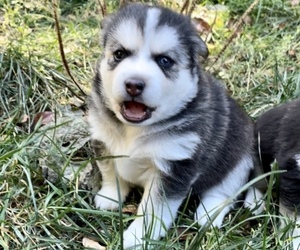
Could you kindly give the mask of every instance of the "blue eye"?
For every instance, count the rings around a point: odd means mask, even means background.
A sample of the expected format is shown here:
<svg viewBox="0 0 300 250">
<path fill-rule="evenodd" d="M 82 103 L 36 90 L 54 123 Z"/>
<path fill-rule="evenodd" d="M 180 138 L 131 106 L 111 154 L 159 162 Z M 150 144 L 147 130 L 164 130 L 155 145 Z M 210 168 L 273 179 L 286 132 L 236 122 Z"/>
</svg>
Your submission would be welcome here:
<svg viewBox="0 0 300 250">
<path fill-rule="evenodd" d="M 156 55 L 155 59 L 158 65 L 163 68 L 169 68 L 173 66 L 175 62 L 174 61 L 174 60 L 167 56 L 161 55 L 157 56 Z"/>
</svg>

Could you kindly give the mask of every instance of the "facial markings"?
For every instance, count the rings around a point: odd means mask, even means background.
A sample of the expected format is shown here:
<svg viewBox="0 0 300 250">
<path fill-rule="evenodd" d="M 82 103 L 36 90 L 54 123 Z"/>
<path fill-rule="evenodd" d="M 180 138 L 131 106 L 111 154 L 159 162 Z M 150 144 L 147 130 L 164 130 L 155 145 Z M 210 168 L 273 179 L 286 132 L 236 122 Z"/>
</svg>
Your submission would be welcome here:
<svg viewBox="0 0 300 250">
<path fill-rule="evenodd" d="M 151 119 L 144 122 L 144 124 L 150 124 L 169 117 L 179 112 L 195 95 L 197 88 L 197 79 L 191 76 L 187 68 L 189 56 L 186 52 L 187 46 L 184 40 L 180 40 L 181 30 L 179 30 L 168 23 L 157 23 L 162 12 L 160 9 L 153 8 L 148 9 L 144 17 L 144 26 L 142 29 L 134 16 L 128 16 L 126 20 L 122 18 L 123 24 L 117 22 L 111 32 L 105 48 L 105 57 L 102 70 L 104 88 L 108 97 L 111 108 L 117 116 L 120 114 L 120 103 L 127 99 L 123 84 L 126 79 L 134 77 L 144 80 L 147 84 L 140 101 L 151 107 L 157 108 L 153 113 Z M 124 34 L 124 30 L 129 24 L 131 27 L 130 34 Z M 174 102 L 174 98 L 178 100 L 170 110 L 169 103 Z M 118 50 L 124 50 L 119 54 Z M 121 121 L 123 117 L 118 117 Z M 172 88 L 169 87 L 176 86 Z"/>
<path fill-rule="evenodd" d="M 154 8 L 148 10 L 147 15 L 146 23 L 146 27 L 144 30 L 145 41 L 144 46 L 145 50 L 147 49 L 151 60 L 153 60 L 161 70 L 167 78 L 176 78 L 178 73 L 178 65 L 180 61 L 178 57 L 178 53 L 174 52 L 179 48 L 178 40 L 178 36 L 175 29 L 165 25 L 159 26 L 158 20 L 160 20 L 161 10 Z"/>
<path fill-rule="evenodd" d="M 134 53 L 134 51 L 132 51 L 123 47 L 120 43 L 116 42 L 113 44 L 107 49 L 106 54 L 107 62 L 109 66 L 109 70 L 111 71 L 115 69 L 118 64 L 128 57 L 132 56 Z"/>
<path fill-rule="evenodd" d="M 120 25 L 115 26 L 115 29 L 110 33 L 110 37 L 108 40 L 105 50 L 105 57 L 107 58 L 107 62 L 109 66 L 109 70 L 114 70 L 118 64 L 128 57 L 134 54 L 134 52 L 138 50 L 138 48 L 142 46 L 143 42 L 142 30 L 138 22 L 133 18 L 121 19 Z"/>
<path fill-rule="evenodd" d="M 143 38 L 142 31 L 134 18 L 133 18 L 126 20 L 122 20 L 122 22 L 117 26 L 115 31 L 113 33 L 113 40 L 115 41 L 119 41 L 122 45 L 122 46 L 128 50 L 135 50 L 141 47 L 143 43 Z"/>
<path fill-rule="evenodd" d="M 180 53 L 180 51 L 184 51 L 183 45 L 179 41 L 179 36 L 176 29 L 171 27 L 168 23 L 159 23 L 161 12 L 161 10 L 156 8 L 149 8 L 144 22 L 145 26 L 141 29 L 139 22 L 134 17 L 125 19 L 122 19 L 119 25 L 115 27 L 114 32 L 111 33 L 111 38 L 107 44 L 107 48 L 109 51 L 106 55 L 108 66 L 109 64 L 109 70 L 114 70 L 120 62 L 121 63 L 126 58 L 134 56 L 144 58 L 143 60 L 153 60 L 166 77 L 172 80 L 177 79 L 179 72 L 179 67 L 186 67 L 188 61 L 184 53 Z"/>
</svg>

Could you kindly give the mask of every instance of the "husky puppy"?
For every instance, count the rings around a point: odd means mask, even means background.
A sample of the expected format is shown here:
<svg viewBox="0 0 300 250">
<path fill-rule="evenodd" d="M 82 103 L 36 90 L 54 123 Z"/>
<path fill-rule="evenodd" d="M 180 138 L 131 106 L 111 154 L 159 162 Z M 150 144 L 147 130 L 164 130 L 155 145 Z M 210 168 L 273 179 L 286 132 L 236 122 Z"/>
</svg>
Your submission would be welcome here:
<svg viewBox="0 0 300 250">
<path fill-rule="evenodd" d="M 162 7 L 152 7 L 140 4 L 134 4 L 126 6 L 104 21 L 102 32 L 103 53 L 97 66 L 95 79 L 92 87 L 89 117 L 92 139 L 96 141 L 102 156 L 125 156 L 97 162 L 103 178 L 102 187 L 95 198 L 96 207 L 100 209 L 119 209 L 119 204 L 124 201 L 132 186 L 141 186 L 144 191 L 138 210 L 138 216 L 124 233 L 124 248 L 141 244 L 145 236 L 155 239 L 165 235 L 175 218 L 179 207 L 190 192 L 198 196 L 201 201 L 194 217 L 202 226 L 209 221 L 214 226 L 220 227 L 224 217 L 233 205 L 232 200 L 247 181 L 254 164 L 254 127 L 250 119 L 234 100 L 229 96 L 223 86 L 211 76 L 203 72 L 199 66 L 199 56 L 207 57 L 208 52 L 205 43 L 200 39 L 189 18 Z"/>
<path fill-rule="evenodd" d="M 279 175 L 280 201 L 280 209 L 281 213 L 292 218 L 296 218 L 296 222 L 300 224 L 300 99 L 293 100 L 294 101 L 280 105 L 262 114 L 257 121 L 256 126 L 256 132 L 258 140 L 258 146 L 260 153 L 262 163 L 265 172 L 269 172 L 271 169 L 271 163 L 276 159 L 280 170 L 287 170 Z M 293 241 L 294 249 L 300 249 L 300 229 L 296 228 L 293 235 L 298 237 Z"/>
</svg>

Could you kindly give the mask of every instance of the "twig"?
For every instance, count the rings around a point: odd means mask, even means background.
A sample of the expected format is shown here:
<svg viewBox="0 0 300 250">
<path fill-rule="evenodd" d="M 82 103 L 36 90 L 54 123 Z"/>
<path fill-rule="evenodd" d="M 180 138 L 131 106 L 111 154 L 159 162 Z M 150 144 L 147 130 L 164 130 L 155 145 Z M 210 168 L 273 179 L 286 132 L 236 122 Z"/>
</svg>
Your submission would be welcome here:
<svg viewBox="0 0 300 250">
<path fill-rule="evenodd" d="M 185 0 L 185 2 L 184 2 L 180 11 L 181 14 L 184 14 L 184 11 L 187 10 L 188 10 L 189 4 L 189 0 Z"/>
<path fill-rule="evenodd" d="M 188 16 L 192 16 L 191 15 L 195 9 L 196 7 L 196 0 L 192 0 L 190 9 L 188 11 Z"/>
<path fill-rule="evenodd" d="M 211 33 L 213 28 L 216 23 L 218 13 L 217 15 L 217 10 L 216 13 L 214 17 L 214 19 L 211 25 L 210 26 L 209 32 Z M 205 42 L 207 42 L 209 35 L 209 33 L 207 33 L 205 40 Z"/>
<path fill-rule="evenodd" d="M 234 31 L 231 36 L 230 36 L 225 44 L 211 65 L 210 68 L 219 60 L 221 56 L 227 48 L 232 42 L 234 38 L 235 38 L 242 23 L 246 16 L 252 11 L 254 7 L 258 4 L 259 0 L 254 0 L 253 2 L 239 19 L 236 23 L 233 30 L 235 30 Z"/>
<path fill-rule="evenodd" d="M 53 7 L 53 11 L 55 23 L 56 31 L 58 39 L 60 53 L 63 64 L 69 76 L 73 82 L 77 87 L 83 95 L 83 96 L 87 96 L 87 95 L 81 88 L 72 75 L 65 56 L 64 50 L 60 29 L 57 12 L 57 4 L 56 0 L 54 0 L 52 1 Z M 76 97 L 83 101 L 84 101 L 84 98 L 80 97 L 74 93 L 68 85 L 67 87 L 72 93 L 76 95 Z"/>
<path fill-rule="evenodd" d="M 125 0 L 120 0 L 119 3 L 119 8 L 123 7 L 124 6 L 125 6 L 127 1 Z"/>
<path fill-rule="evenodd" d="M 98 0 L 99 5 L 100 5 L 102 17 L 104 18 L 107 14 L 107 5 L 106 0 L 103 0 L 103 4 L 102 5 L 101 0 Z"/>
</svg>

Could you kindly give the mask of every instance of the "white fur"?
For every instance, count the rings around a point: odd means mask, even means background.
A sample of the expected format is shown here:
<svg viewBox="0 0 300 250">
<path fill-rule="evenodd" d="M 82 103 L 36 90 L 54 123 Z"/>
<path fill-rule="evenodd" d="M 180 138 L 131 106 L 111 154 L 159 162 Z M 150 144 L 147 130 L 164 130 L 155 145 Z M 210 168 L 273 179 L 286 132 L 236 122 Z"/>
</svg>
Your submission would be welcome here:
<svg viewBox="0 0 300 250">
<path fill-rule="evenodd" d="M 123 240 L 124 238 L 124 248 L 126 248 L 137 245 L 142 245 L 141 239 L 145 236 L 146 233 L 154 240 L 166 235 L 166 230 L 170 227 L 176 216 L 178 208 L 182 202 L 182 199 L 172 200 L 167 200 L 162 196 L 157 196 L 157 189 L 159 185 L 155 180 L 147 182 L 145 189 L 141 202 L 138 209 L 137 215 L 141 216 L 133 221 L 129 227 L 124 233 Z"/>
<path fill-rule="evenodd" d="M 144 42 L 144 38 L 142 33 L 138 26 L 138 25 L 134 19 L 129 19 L 125 20 L 121 20 L 123 21 L 118 25 L 116 30 L 113 32 L 113 36 L 115 40 L 122 43 L 123 47 L 129 50 L 133 50 L 140 49 L 142 46 Z M 105 57 L 110 57 L 112 52 L 108 46 L 108 50 L 105 50 Z"/>
<path fill-rule="evenodd" d="M 292 237 L 293 235 L 293 250 L 300 250 L 300 216 L 297 216 L 296 219 L 296 224 L 294 229 L 293 232 Z"/>
<path fill-rule="evenodd" d="M 201 141 L 199 137 L 196 133 L 190 132 L 180 136 L 176 135 L 166 135 L 155 138 L 144 139 L 146 140 L 141 139 L 133 150 L 134 151 L 131 155 L 135 157 L 143 156 L 161 158 L 167 160 L 181 160 L 190 158 L 195 151 L 197 146 Z"/>
<path fill-rule="evenodd" d="M 117 179 L 117 175 L 115 171 L 114 165 L 112 161 L 104 161 L 106 162 L 97 161 L 97 164 L 102 175 L 103 180 L 101 189 L 100 189 L 95 197 L 95 204 L 97 208 L 104 209 L 113 210 L 119 208 L 119 202 L 123 202 L 130 191 L 129 184 L 121 178 Z"/>
<path fill-rule="evenodd" d="M 294 157 L 295 161 L 296 160 L 298 167 L 299 171 L 300 169 L 300 154 L 296 154 Z"/>
<path fill-rule="evenodd" d="M 249 188 L 247 191 L 246 196 L 244 202 L 244 206 L 250 210 L 251 211 L 256 215 L 262 213 L 264 209 L 263 194 L 261 191 L 254 187 L 249 187 Z"/>
<path fill-rule="evenodd" d="M 284 228 L 288 225 L 294 222 L 295 222 L 295 227 L 290 231 L 289 232 L 289 236 L 291 236 L 292 240 L 291 244 L 293 250 L 300 250 L 300 216 L 298 215 L 296 215 L 289 210 L 284 207 L 282 203 L 280 203 L 279 206 L 282 217 L 280 219 L 281 224 L 280 225 L 281 230 L 285 230 Z"/>
<path fill-rule="evenodd" d="M 118 175 L 123 179 L 131 183 L 142 186 L 150 176 L 155 174 L 158 169 L 163 172 L 168 173 L 169 171 L 169 166 L 165 160 L 182 160 L 191 157 L 200 141 L 199 137 L 192 133 L 182 136 L 168 136 L 150 139 L 145 141 L 139 138 L 138 136 L 130 135 L 122 137 L 117 134 L 109 133 L 111 128 L 103 127 L 99 123 L 99 126 L 93 126 L 95 132 L 93 137 L 96 139 L 101 140 L 105 137 L 110 136 L 110 141 L 112 143 L 109 148 L 113 148 L 110 153 L 114 156 L 124 155 L 126 156 L 110 160 L 114 162 Z M 109 172 L 108 177 L 109 181 L 114 183 L 116 182 L 115 177 L 114 166 L 102 167 L 106 163 L 99 162 L 101 172 Z M 95 135 L 99 135 L 98 131 L 100 127 L 102 130 L 101 137 L 94 137 Z M 151 161 L 146 159 L 150 158 L 154 159 Z M 106 170 L 108 168 L 111 170 Z"/>
<path fill-rule="evenodd" d="M 233 197 L 230 195 L 237 195 L 243 185 L 243 184 L 247 182 L 249 170 L 252 168 L 253 164 L 252 158 L 249 156 L 244 156 L 244 157 L 235 168 L 234 170 L 229 173 L 225 179 L 219 184 L 207 191 L 204 195 L 199 206 L 195 215 L 195 219 L 200 225 L 204 225 L 210 222 L 212 226 L 221 227 L 221 225 L 225 216 L 233 206 L 232 201 Z"/>
</svg>

